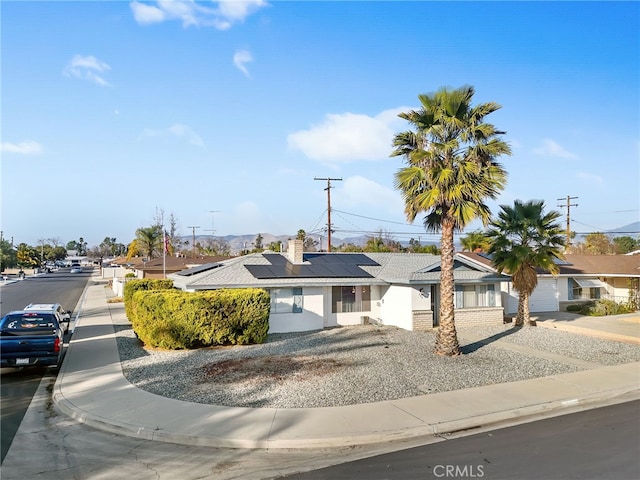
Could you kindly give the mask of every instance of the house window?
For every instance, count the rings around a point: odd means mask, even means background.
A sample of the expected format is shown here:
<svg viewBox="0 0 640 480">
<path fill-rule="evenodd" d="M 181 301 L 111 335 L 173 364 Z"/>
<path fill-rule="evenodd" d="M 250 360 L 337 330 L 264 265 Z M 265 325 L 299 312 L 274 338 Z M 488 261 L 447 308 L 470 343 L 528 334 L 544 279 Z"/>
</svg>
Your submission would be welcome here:
<svg viewBox="0 0 640 480">
<path fill-rule="evenodd" d="M 495 306 L 495 284 L 484 284 L 482 285 L 455 285 L 455 308 L 457 309 L 483 307 L 491 307 Z"/>
<path fill-rule="evenodd" d="M 277 289 L 270 289 L 271 307 L 271 314 L 294 313 L 302 313 L 303 309 L 303 299 L 302 288 L 279 288 Z"/>
<path fill-rule="evenodd" d="M 590 282 L 587 280 L 580 280 L 580 283 L 572 278 L 569 278 L 569 300 L 588 299 L 601 299 L 601 287 L 583 286 L 585 285 L 589 285 Z"/>
<path fill-rule="evenodd" d="M 361 312 L 371 311 L 370 287 L 368 286 L 334 286 L 332 289 L 332 313 Z"/>
</svg>

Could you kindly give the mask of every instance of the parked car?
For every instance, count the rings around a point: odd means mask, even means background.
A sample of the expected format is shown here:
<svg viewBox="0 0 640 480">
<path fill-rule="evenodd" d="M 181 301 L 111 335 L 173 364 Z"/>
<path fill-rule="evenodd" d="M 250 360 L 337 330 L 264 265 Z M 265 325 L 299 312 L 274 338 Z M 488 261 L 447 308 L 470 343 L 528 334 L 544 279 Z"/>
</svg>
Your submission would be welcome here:
<svg viewBox="0 0 640 480">
<path fill-rule="evenodd" d="M 12 367 L 49 366 L 57 369 L 61 364 L 63 352 L 63 329 L 53 313 L 14 311 L 4 316 L 0 321 L 0 367 Z"/>
<path fill-rule="evenodd" d="M 30 303 L 23 308 L 23 311 L 28 312 L 36 312 L 53 313 L 63 328 L 65 334 L 69 329 L 72 311 L 63 309 L 60 303 Z"/>
<path fill-rule="evenodd" d="M 70 273 L 82 273 L 82 267 L 79 265 L 73 265 L 71 268 Z"/>
</svg>

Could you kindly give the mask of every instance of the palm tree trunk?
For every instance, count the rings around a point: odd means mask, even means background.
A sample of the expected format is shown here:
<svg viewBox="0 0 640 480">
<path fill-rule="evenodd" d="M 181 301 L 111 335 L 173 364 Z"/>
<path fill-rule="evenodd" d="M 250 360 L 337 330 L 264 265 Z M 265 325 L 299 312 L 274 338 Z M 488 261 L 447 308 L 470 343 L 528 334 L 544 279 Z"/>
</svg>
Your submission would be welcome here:
<svg viewBox="0 0 640 480">
<path fill-rule="evenodd" d="M 518 292 L 518 310 L 515 321 L 515 326 L 521 327 L 524 323 L 524 305 L 525 301 L 524 296 L 522 293 Z"/>
<path fill-rule="evenodd" d="M 435 349 L 436 354 L 444 356 L 456 356 L 461 354 L 455 326 L 454 311 L 454 252 L 453 227 L 454 223 L 451 219 L 445 218 L 442 223 L 441 246 L 441 265 L 440 320 L 436 338 Z"/>
<path fill-rule="evenodd" d="M 535 325 L 536 324 L 531 321 L 530 314 L 530 306 L 529 304 L 530 294 L 526 293 L 528 294 L 523 295 L 523 304 L 524 302 L 523 309 L 523 323 L 524 323 L 529 326 Z"/>
</svg>

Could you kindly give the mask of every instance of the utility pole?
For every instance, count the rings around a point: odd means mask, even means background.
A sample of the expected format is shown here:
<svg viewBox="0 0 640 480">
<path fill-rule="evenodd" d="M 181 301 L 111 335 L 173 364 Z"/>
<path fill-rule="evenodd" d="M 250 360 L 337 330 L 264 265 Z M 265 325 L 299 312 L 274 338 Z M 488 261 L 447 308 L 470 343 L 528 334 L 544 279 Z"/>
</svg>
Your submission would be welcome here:
<svg viewBox="0 0 640 480">
<path fill-rule="evenodd" d="M 342 181 L 342 178 L 321 178 L 315 177 L 314 180 L 327 181 L 327 186 L 325 189 L 327 192 L 327 200 L 328 204 L 327 211 L 328 212 L 327 219 L 327 231 L 328 235 L 327 246 L 327 250 L 330 254 L 332 248 L 331 241 L 331 231 L 332 227 L 331 222 L 331 204 L 330 197 L 331 181 Z"/>
<path fill-rule="evenodd" d="M 199 226 L 189 226 L 186 228 L 191 228 L 192 230 L 192 247 L 193 257 L 195 257 L 196 256 L 195 251 L 195 229 L 200 228 Z"/>
<path fill-rule="evenodd" d="M 571 200 L 577 199 L 579 197 L 572 197 L 567 194 L 566 201 L 566 205 L 556 205 L 559 207 L 566 207 L 567 212 L 566 215 L 566 243 L 565 250 L 568 250 L 571 244 L 571 238 L 570 215 L 570 207 L 574 206 L 577 207 L 578 203 L 572 205 Z M 558 201 L 566 199 L 563 198 L 559 198 Z"/>
</svg>

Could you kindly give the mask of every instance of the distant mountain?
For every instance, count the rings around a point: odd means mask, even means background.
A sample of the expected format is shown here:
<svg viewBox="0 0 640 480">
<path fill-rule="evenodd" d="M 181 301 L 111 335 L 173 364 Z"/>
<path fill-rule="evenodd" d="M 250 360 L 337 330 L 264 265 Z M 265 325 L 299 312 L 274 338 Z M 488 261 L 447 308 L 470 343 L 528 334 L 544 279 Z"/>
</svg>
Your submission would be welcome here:
<svg viewBox="0 0 640 480">
<path fill-rule="evenodd" d="M 619 233 L 624 235 L 628 235 L 632 236 L 632 235 L 640 233 L 640 220 L 627 225 L 620 227 L 616 229 L 607 231 L 607 233 Z"/>
</svg>

